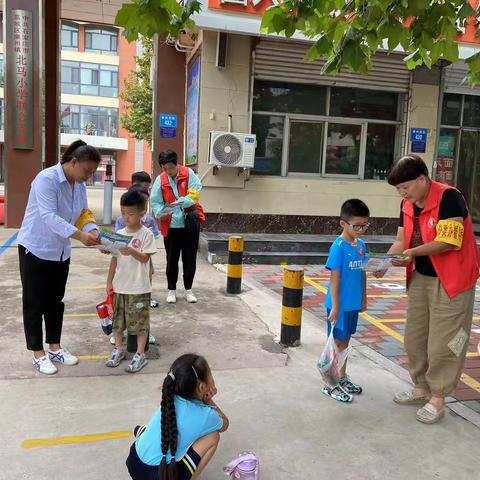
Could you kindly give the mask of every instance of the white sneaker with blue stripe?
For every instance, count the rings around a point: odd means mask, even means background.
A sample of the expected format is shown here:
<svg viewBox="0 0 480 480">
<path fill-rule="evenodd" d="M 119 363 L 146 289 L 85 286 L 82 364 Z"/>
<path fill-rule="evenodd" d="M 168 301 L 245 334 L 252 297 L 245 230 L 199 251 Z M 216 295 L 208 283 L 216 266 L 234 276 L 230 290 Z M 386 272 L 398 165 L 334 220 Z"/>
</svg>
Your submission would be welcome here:
<svg viewBox="0 0 480 480">
<path fill-rule="evenodd" d="M 33 360 L 33 365 L 35 366 L 36 370 L 43 374 L 50 375 L 57 373 L 57 369 L 53 364 L 47 354 L 42 357 L 38 358 L 38 359 L 34 357 Z"/>
<path fill-rule="evenodd" d="M 47 353 L 51 361 L 58 362 L 69 366 L 78 364 L 78 358 L 70 353 L 66 348 L 62 348 L 56 352 L 50 351 Z"/>
</svg>

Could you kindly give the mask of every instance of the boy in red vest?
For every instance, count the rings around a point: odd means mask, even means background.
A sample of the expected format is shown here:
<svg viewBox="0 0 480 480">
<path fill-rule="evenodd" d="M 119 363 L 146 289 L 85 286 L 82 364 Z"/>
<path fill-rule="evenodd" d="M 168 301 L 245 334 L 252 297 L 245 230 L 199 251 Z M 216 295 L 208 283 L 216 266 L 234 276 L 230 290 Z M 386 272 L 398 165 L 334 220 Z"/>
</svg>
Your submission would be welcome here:
<svg viewBox="0 0 480 480">
<path fill-rule="evenodd" d="M 176 291 L 176 286 L 178 278 L 178 263 L 181 254 L 183 266 L 183 278 L 187 303 L 196 303 L 197 299 L 192 290 L 192 286 L 196 269 L 196 260 L 200 230 L 200 223 L 205 220 L 204 212 L 198 202 L 199 198 L 199 193 L 202 188 L 201 182 L 195 173 L 189 168 L 178 164 L 177 154 L 172 150 L 165 150 L 159 154 L 159 163 L 163 172 L 158 176 L 153 185 L 150 199 L 154 216 L 160 219 L 160 228 L 164 241 L 167 259 L 166 273 L 168 282 L 167 304 L 177 302 Z M 167 205 L 177 205 L 181 207 L 166 214 L 162 212 Z"/>
</svg>

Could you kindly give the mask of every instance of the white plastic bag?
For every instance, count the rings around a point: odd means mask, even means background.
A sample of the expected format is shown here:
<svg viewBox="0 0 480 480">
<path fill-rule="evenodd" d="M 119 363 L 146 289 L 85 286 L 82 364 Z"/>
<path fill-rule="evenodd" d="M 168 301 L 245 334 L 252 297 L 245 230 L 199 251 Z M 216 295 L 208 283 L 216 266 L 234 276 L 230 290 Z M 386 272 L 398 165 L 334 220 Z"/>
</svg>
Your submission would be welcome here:
<svg viewBox="0 0 480 480">
<path fill-rule="evenodd" d="M 335 342 L 333 335 L 333 327 L 328 338 L 324 349 L 318 361 L 317 365 L 325 385 L 331 388 L 338 384 L 341 377 L 341 370 L 348 356 L 349 348 L 345 349 L 344 351 L 340 352 Z"/>
</svg>

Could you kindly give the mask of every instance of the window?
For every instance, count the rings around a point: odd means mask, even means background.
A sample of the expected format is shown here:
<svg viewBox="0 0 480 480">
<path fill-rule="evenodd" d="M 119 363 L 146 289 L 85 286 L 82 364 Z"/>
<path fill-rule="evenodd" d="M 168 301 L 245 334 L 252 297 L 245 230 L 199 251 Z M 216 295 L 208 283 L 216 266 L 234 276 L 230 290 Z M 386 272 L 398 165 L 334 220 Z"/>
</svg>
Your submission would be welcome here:
<svg viewBox="0 0 480 480">
<path fill-rule="evenodd" d="M 104 27 L 87 26 L 85 29 L 85 51 L 89 52 L 116 55 L 118 48 L 118 30 Z"/>
<path fill-rule="evenodd" d="M 480 127 L 480 97 L 471 95 L 466 95 L 464 98 L 463 123 L 463 126 L 470 127 Z"/>
<path fill-rule="evenodd" d="M 361 125 L 351 124 L 328 123 L 328 133 L 326 151 L 325 174 L 332 175 L 352 175 L 357 176 L 359 172 L 360 143 L 361 137 Z"/>
<path fill-rule="evenodd" d="M 391 140 L 395 139 L 397 127 L 397 125 L 369 123 L 367 130 L 367 137 L 364 179 L 370 179 L 383 180 L 387 178 L 388 172 L 395 158 L 395 143 Z"/>
<path fill-rule="evenodd" d="M 79 63 L 77 62 L 61 61 L 61 92 L 71 94 L 80 94 L 80 70 Z"/>
<path fill-rule="evenodd" d="M 254 85 L 253 102 L 253 111 L 260 111 L 277 112 L 321 115 L 325 114 L 326 108 L 326 87 L 311 85 L 261 81 L 256 81 Z"/>
<path fill-rule="evenodd" d="M 461 123 L 462 96 L 457 94 L 447 94 L 444 94 L 443 101 L 442 119 L 441 122 L 444 125 L 450 125 L 459 126 Z"/>
<path fill-rule="evenodd" d="M 253 171 L 258 174 L 267 175 L 281 175 L 282 163 L 283 140 L 284 128 L 284 118 L 279 116 L 257 115 L 253 115 L 252 130 L 256 135 L 257 139 L 257 145 L 255 153 L 255 166 Z"/>
<path fill-rule="evenodd" d="M 365 179 L 383 180 L 396 156 L 397 136 L 400 131 L 400 94 L 392 92 L 380 92 L 362 89 L 271 82 L 255 80 L 253 98 L 252 133 L 257 134 L 257 146 L 253 173 L 260 175 L 292 175 L 347 176 Z"/>
<path fill-rule="evenodd" d="M 79 30 L 77 25 L 73 23 L 69 22 L 62 22 L 61 29 L 61 46 L 63 50 L 71 50 L 78 51 L 78 32 Z"/>
<path fill-rule="evenodd" d="M 101 65 L 90 63 L 85 63 L 62 61 L 62 85 L 61 89 L 63 93 L 110 97 L 118 97 L 118 67 L 109 65 Z"/>
<path fill-rule="evenodd" d="M 397 117 L 398 94 L 389 92 L 379 92 L 375 90 L 370 90 L 350 88 L 331 88 L 330 105 L 330 115 L 338 117 L 355 118 L 370 118 L 374 119 L 396 121 Z"/>
<path fill-rule="evenodd" d="M 67 133 L 102 136 L 118 137 L 118 109 L 113 108 L 90 106 L 68 105 L 62 104 L 60 113 L 61 121 L 61 133 Z"/>
</svg>

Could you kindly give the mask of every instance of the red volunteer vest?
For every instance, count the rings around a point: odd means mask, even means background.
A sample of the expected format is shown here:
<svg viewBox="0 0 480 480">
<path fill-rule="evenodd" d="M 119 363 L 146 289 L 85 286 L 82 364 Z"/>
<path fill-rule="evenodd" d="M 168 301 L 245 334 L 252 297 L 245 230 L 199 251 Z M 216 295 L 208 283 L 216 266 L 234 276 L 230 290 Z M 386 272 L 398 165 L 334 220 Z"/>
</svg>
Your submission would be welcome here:
<svg viewBox="0 0 480 480">
<path fill-rule="evenodd" d="M 451 299 L 455 296 L 474 287 L 480 274 L 480 255 L 474 234 L 471 216 L 468 214 L 463 223 L 464 227 L 464 233 L 462 247 L 458 250 L 452 250 L 436 255 L 429 256 L 442 286 Z M 452 187 L 431 180 L 430 191 L 424 208 L 419 217 L 419 223 L 422 239 L 425 244 L 434 241 L 437 235 L 436 228 L 438 221 L 440 205 L 444 191 Z M 402 204 L 404 233 L 406 249 L 410 247 L 414 226 L 414 205 L 404 199 Z M 407 269 L 407 285 L 408 287 L 413 271 L 413 264 L 408 264 Z"/>
<path fill-rule="evenodd" d="M 184 166 L 178 165 L 177 189 L 180 197 L 184 197 L 188 195 L 188 190 L 189 168 Z M 165 172 L 162 172 L 160 176 L 161 187 L 161 191 L 164 202 L 168 204 L 175 202 L 177 199 L 170 184 L 168 176 Z M 160 220 L 160 228 L 162 236 L 167 236 L 171 221 L 172 215 Z M 194 209 L 198 211 L 200 223 L 201 222 L 205 221 L 205 215 L 203 209 L 199 204 L 194 204 L 196 205 L 184 210 L 187 211 Z"/>
</svg>

